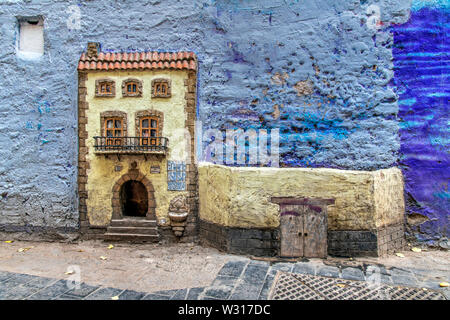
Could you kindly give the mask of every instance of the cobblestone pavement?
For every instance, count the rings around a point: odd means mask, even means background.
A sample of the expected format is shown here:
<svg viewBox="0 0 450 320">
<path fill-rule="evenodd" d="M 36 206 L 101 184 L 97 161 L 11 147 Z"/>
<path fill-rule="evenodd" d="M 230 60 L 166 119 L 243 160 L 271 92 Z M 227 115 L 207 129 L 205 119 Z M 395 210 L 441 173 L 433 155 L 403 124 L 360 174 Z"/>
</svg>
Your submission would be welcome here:
<svg viewBox="0 0 450 320">
<path fill-rule="evenodd" d="M 266 300 L 278 271 L 335 278 L 340 279 L 366 281 L 378 281 L 381 285 L 402 286 L 435 290 L 443 294 L 448 301 L 450 297 L 450 292 L 448 288 L 440 288 L 438 283 L 450 280 L 450 274 L 441 275 L 437 277 L 428 270 L 408 268 L 387 267 L 373 264 L 355 267 L 338 265 L 327 265 L 320 261 L 299 262 L 291 263 L 284 262 L 271 264 L 265 261 L 259 261 L 241 257 L 237 257 L 224 264 L 210 286 L 151 292 L 143 292 L 91 285 L 82 282 L 78 288 L 70 288 L 67 280 L 47 278 L 24 274 L 0 271 L 0 300 L 14 300 L 18 299 L 33 300 L 109 300 L 115 297 L 121 300 Z"/>
</svg>

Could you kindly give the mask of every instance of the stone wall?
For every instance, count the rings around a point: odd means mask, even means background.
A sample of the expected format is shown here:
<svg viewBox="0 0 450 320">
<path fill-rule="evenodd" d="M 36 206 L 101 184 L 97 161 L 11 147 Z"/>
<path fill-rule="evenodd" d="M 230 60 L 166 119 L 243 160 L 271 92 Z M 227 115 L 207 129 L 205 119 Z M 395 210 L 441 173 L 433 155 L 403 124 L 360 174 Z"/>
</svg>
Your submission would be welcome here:
<svg viewBox="0 0 450 320">
<path fill-rule="evenodd" d="M 282 166 L 333 167 L 370 170 L 390 167 L 396 162 L 398 147 L 397 95 L 387 85 L 393 76 L 391 23 L 404 23 L 409 15 L 410 0 L 357 1 L 325 0 L 264 0 L 228 1 L 200 0 L 163 1 L 153 0 L 89 1 L 61 0 L 53 1 L 19 0 L 0 2 L 1 71 L 0 115 L 3 120 L 0 131 L 0 226 L 22 226 L 78 228 L 79 218 L 77 183 L 77 62 L 88 41 L 101 42 L 104 51 L 138 51 L 151 50 L 196 51 L 199 60 L 198 105 L 193 106 L 204 129 L 249 128 L 266 129 L 279 128 L 282 136 L 280 148 Z M 30 61 L 16 54 L 20 18 L 44 17 L 44 55 Z M 369 23 L 373 16 L 369 10 L 371 5 L 379 6 L 381 24 L 372 29 Z M 261 225 L 277 223 L 273 221 L 261 221 Z M 345 222 L 335 221 L 332 226 Z M 198 146 L 203 139 L 200 133 Z"/>
<path fill-rule="evenodd" d="M 199 166 L 199 200 L 200 238 L 203 242 L 228 252 L 255 255 L 273 256 L 279 254 L 280 244 L 280 225 L 279 206 L 269 201 L 273 197 L 322 198 L 335 199 L 334 205 L 328 205 L 328 254 L 336 256 L 381 256 L 405 247 L 404 230 L 404 212 L 403 183 L 401 171 L 397 168 L 385 169 L 371 172 L 365 171 L 352 171 L 329 169 L 243 168 L 232 168 L 203 162 Z"/>
<path fill-rule="evenodd" d="M 279 206 L 270 201 L 270 197 L 297 197 L 335 199 L 335 204 L 328 206 L 328 225 L 330 230 L 370 230 L 404 220 L 404 206 L 402 176 L 400 170 L 396 168 L 387 169 L 376 171 L 355 171 L 331 169 L 279 168 L 273 168 L 227 167 L 203 162 L 199 166 L 199 217 L 203 220 L 229 227 L 254 228 L 277 228 L 279 224 Z M 376 178 L 383 174 L 383 180 Z"/>
<path fill-rule="evenodd" d="M 212 223 L 206 221 L 200 220 L 199 233 L 200 242 L 205 245 L 209 245 L 226 252 L 230 253 L 257 256 L 275 256 L 279 255 L 280 237 L 278 229 L 238 228 L 231 228 Z"/>
</svg>

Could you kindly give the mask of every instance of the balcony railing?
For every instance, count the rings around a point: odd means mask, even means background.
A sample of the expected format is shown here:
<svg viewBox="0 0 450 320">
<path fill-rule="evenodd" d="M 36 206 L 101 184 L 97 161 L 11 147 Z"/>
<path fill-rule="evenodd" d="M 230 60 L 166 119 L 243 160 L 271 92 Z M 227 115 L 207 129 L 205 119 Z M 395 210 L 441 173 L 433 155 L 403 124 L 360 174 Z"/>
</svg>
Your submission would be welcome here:
<svg viewBox="0 0 450 320">
<path fill-rule="evenodd" d="M 96 153 L 109 154 L 162 154 L 166 153 L 168 146 L 168 138 L 162 137 L 110 137 L 96 136 L 94 138 L 95 142 L 94 147 Z"/>
</svg>

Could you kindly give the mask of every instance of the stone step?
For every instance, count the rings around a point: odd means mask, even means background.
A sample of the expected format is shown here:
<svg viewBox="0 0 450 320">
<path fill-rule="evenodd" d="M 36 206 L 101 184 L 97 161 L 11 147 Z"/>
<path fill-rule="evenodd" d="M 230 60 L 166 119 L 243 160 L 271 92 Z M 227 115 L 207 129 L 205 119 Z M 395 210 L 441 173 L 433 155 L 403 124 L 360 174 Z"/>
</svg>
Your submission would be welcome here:
<svg viewBox="0 0 450 320">
<path fill-rule="evenodd" d="M 110 225 L 112 227 L 151 227 L 157 227 L 157 223 L 156 220 L 138 219 L 124 219 L 116 220 L 112 219 Z"/>
<path fill-rule="evenodd" d="M 125 227 L 121 226 L 119 227 L 113 226 L 109 226 L 107 230 L 107 233 L 121 234 L 141 234 L 146 235 L 144 234 L 153 235 L 158 235 L 158 231 L 156 227 Z"/>
<path fill-rule="evenodd" d="M 140 243 L 144 242 L 151 243 L 158 243 L 159 241 L 159 235 L 137 234 L 113 233 L 112 233 L 108 232 L 104 234 L 104 241 L 114 241 L 121 242 L 121 241 L 125 242 Z"/>
</svg>

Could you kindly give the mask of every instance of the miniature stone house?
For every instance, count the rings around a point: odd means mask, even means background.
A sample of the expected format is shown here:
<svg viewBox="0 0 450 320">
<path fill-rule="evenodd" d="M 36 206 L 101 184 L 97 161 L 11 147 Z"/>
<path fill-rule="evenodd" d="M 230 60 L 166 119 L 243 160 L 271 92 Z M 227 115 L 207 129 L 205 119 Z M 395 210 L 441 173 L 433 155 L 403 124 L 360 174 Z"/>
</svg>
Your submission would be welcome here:
<svg viewBox="0 0 450 320">
<path fill-rule="evenodd" d="M 131 53 L 99 52 L 99 44 L 89 43 L 87 52 L 82 54 L 79 63 L 79 170 L 78 179 L 80 219 L 82 232 L 87 238 L 98 237 L 111 240 L 125 240 L 153 242 L 176 239 L 171 227 L 168 207 L 174 198 L 184 198 L 187 204 L 187 219 L 182 233 L 178 232 L 177 237 L 183 241 L 193 241 L 196 234 L 197 205 L 197 170 L 194 164 L 195 147 L 193 138 L 195 118 L 197 58 L 193 52 L 164 53 L 160 52 L 141 52 Z"/>
</svg>

